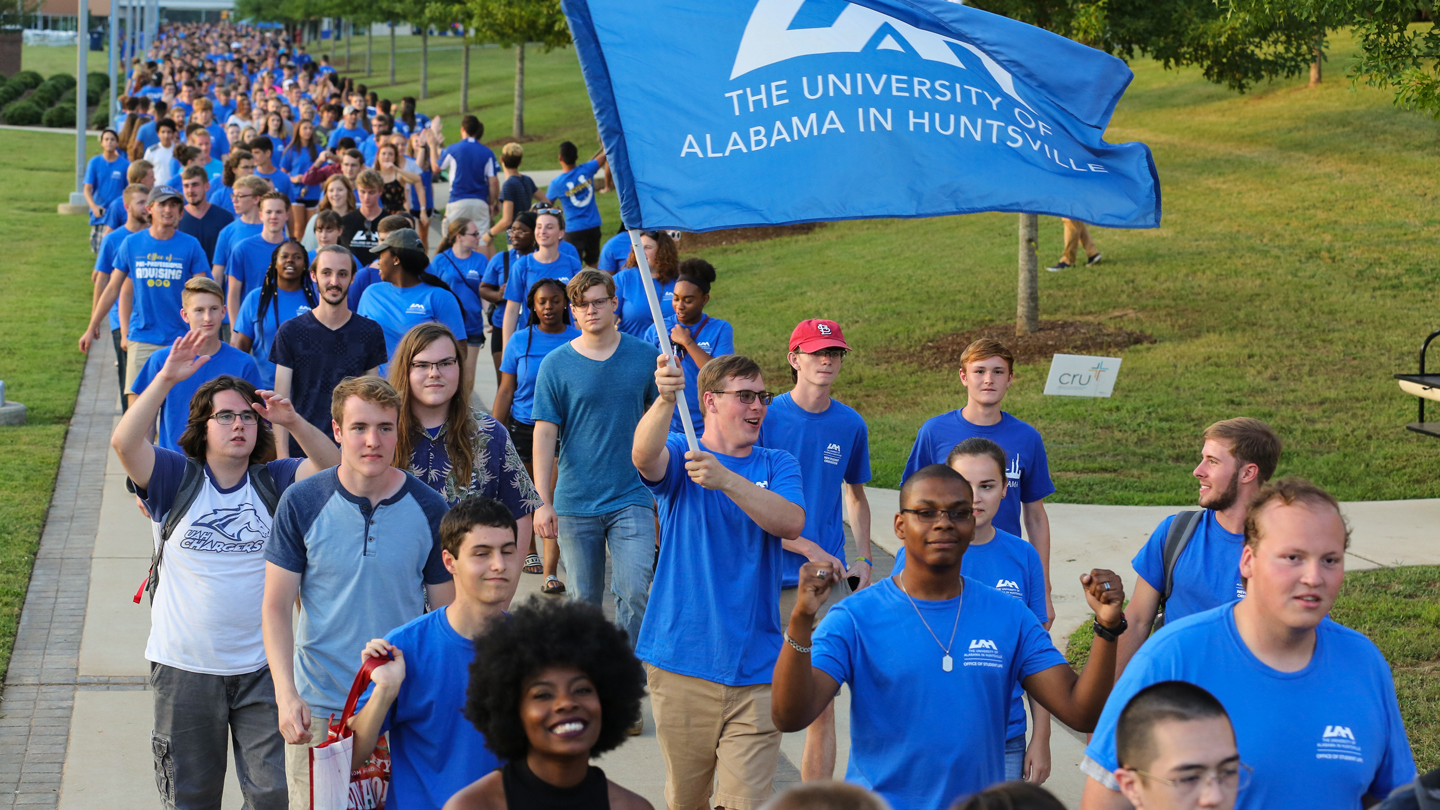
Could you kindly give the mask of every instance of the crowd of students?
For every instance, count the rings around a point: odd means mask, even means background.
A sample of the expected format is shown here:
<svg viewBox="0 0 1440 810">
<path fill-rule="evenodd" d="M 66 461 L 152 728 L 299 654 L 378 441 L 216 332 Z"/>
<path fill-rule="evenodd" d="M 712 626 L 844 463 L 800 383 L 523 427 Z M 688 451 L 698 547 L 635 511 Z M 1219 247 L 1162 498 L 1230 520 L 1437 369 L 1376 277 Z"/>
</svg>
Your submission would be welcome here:
<svg viewBox="0 0 1440 810">
<path fill-rule="evenodd" d="M 94 228 L 93 313 L 78 347 L 87 352 L 108 318 L 126 410 L 111 442 L 153 527 L 151 662 L 157 783 L 167 807 L 216 806 L 230 742 L 248 807 L 309 807 L 309 748 L 326 741 L 364 661 L 372 684 L 351 721 L 357 767 L 388 739 L 391 807 L 648 807 L 588 763 L 643 730 L 640 699 L 649 694 L 670 807 L 756 809 L 769 800 L 784 731 L 807 731 L 801 774 L 808 783 L 835 776 L 834 696 L 850 687 L 848 781 L 865 790 L 812 787 L 773 799 L 772 807 L 1049 807 L 1051 715 L 1091 738 L 1083 808 L 1274 807 L 1352 807 L 1381 800 L 1416 776 L 1388 667 L 1372 642 L 1326 618 L 1343 578 L 1348 530 L 1335 500 L 1314 483 L 1274 478 L 1282 443 L 1265 423 L 1241 416 L 1205 428 L 1196 471 L 1200 506 L 1163 521 L 1134 559 L 1135 584 L 1097 568 L 1078 583 L 1095 615 L 1090 659 L 1077 675 L 1052 644 L 1051 526 L 1043 501 L 1055 491 L 1041 432 L 1003 410 L 1015 359 L 1001 343 L 983 339 L 965 349 L 958 372 L 967 402 L 920 425 L 905 471 L 893 532 L 903 546 L 890 577 L 872 575 L 868 429 L 863 415 L 831 397 L 851 346 L 836 320 L 803 319 L 786 344 L 792 389 L 776 396 L 755 361 L 737 353 L 733 325 L 705 313 L 718 272 L 702 258 L 680 260 L 675 235 L 645 231 L 641 264 L 624 229 L 603 244 L 595 195 L 605 190 L 603 154 L 583 163 L 573 143 L 560 146 L 561 176 L 543 190 L 518 170 L 525 150 L 509 143 L 497 161 L 473 116 L 454 145 L 406 99 L 398 109 L 277 38 L 226 24 L 169 26 L 127 82 L 125 125 L 105 132 L 85 179 Z M 470 402 L 478 354 L 488 340 L 499 390 L 487 413 Z M 435 176 L 451 182 L 438 251 L 427 250 Z M 569 598 L 510 607 L 522 573 L 544 575 L 543 592 Z M 677 365 L 667 364 L 644 288 L 655 286 Z M 681 401 L 700 439 L 693 451 L 682 432 Z M 608 577 L 616 619 L 602 618 Z"/>
</svg>

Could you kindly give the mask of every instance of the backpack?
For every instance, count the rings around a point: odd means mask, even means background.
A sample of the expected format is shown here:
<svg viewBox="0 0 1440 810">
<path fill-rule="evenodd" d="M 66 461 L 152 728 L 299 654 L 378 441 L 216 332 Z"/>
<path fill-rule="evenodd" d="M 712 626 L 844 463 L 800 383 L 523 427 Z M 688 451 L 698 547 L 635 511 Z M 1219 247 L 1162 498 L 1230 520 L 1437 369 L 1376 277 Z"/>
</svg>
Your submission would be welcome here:
<svg viewBox="0 0 1440 810">
<path fill-rule="evenodd" d="M 205 483 L 205 473 L 203 463 L 187 457 L 185 470 L 173 504 L 162 526 L 160 540 L 153 554 L 149 572 L 132 600 L 139 605 L 142 594 L 148 592 L 152 604 L 158 586 L 160 565 L 166 543 L 194 503 Z M 273 517 L 280 498 L 280 492 L 267 466 L 263 464 L 252 464 L 248 469 L 250 483 L 268 513 Z"/>
<path fill-rule="evenodd" d="M 1173 573 L 1178 559 L 1188 545 L 1203 517 L 1203 512 L 1198 510 L 1187 510 L 1176 514 L 1167 532 L 1163 548 L 1163 582 L 1160 591 L 1160 599 L 1151 632 L 1158 631 L 1165 623 L 1165 605 L 1173 591 L 1174 585 Z"/>
</svg>

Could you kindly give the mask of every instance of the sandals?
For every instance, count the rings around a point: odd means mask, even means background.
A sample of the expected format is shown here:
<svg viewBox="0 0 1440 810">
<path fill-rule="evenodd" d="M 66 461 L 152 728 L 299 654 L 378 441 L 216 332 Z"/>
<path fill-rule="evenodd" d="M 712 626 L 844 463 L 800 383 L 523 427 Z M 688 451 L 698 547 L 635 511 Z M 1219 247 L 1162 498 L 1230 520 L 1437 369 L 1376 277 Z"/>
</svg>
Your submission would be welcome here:
<svg viewBox="0 0 1440 810">
<path fill-rule="evenodd" d="M 543 571 L 543 562 L 541 556 L 535 553 L 531 553 L 526 556 L 522 569 L 525 573 L 532 574 L 541 574 Z"/>
<path fill-rule="evenodd" d="M 554 575 L 550 575 L 542 586 L 542 593 L 549 595 L 555 595 L 564 594 L 566 590 L 565 584 Z"/>
</svg>

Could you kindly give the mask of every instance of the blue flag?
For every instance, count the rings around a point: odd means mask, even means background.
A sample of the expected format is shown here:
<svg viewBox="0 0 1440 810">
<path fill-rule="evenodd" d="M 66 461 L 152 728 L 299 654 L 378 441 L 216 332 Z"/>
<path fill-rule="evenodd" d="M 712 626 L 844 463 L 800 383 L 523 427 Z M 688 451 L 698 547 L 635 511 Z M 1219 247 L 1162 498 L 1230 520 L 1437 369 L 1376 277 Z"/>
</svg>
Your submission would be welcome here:
<svg viewBox="0 0 1440 810">
<path fill-rule="evenodd" d="M 631 227 L 689 231 L 862 218 L 920 217 L 988 211 L 1052 214 L 1110 227 L 1159 227 L 1160 190 L 1153 158 L 1143 143 L 1109 144 L 1101 139 L 1114 108 L 1133 75 L 1121 60 L 1041 29 L 946 0 L 748 0 L 715 3 L 693 0 L 562 0 L 620 197 L 624 222 Z"/>
</svg>

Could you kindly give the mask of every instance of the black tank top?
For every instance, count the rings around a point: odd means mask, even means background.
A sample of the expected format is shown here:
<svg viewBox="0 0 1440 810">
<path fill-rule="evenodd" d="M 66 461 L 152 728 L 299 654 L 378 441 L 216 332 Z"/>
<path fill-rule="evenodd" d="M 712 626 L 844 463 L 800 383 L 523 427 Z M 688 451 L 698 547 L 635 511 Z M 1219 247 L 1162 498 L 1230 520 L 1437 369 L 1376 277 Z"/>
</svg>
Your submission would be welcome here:
<svg viewBox="0 0 1440 810">
<path fill-rule="evenodd" d="M 507 805 L 512 810 L 609 810 L 608 783 L 603 770 L 591 765 L 584 780 L 573 788 L 560 788 L 543 781 L 532 772 L 523 757 L 506 763 L 502 769 L 502 782 Z"/>
</svg>

